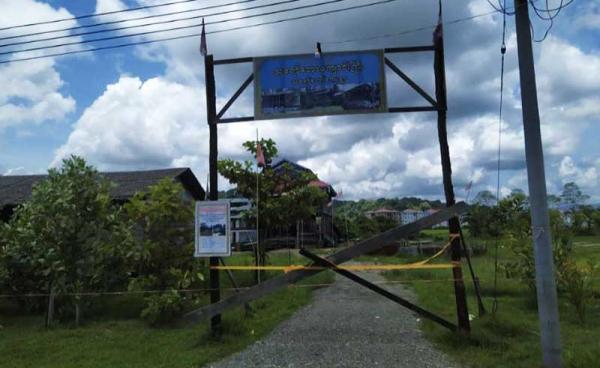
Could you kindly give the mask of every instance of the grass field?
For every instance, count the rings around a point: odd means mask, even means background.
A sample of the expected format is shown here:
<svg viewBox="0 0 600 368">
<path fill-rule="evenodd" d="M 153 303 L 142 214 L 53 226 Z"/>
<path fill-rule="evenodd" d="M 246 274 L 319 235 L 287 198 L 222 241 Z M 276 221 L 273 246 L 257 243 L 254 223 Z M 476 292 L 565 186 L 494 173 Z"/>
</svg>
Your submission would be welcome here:
<svg viewBox="0 0 600 368">
<path fill-rule="evenodd" d="M 96 298 L 93 318 L 88 317 L 82 327 L 61 326 L 46 330 L 42 327 L 44 317 L 24 315 L 8 302 L 0 300 L 0 367 L 30 368 L 73 367 L 83 368 L 102 367 L 199 367 L 240 350 L 269 332 L 279 323 L 293 314 L 296 310 L 310 301 L 312 289 L 301 285 L 327 283 L 332 281 L 332 275 L 325 272 L 306 280 L 297 287 L 291 287 L 252 303 L 254 313 L 252 317 L 246 317 L 242 307 L 223 314 L 223 335 L 216 339 L 210 336 L 208 322 L 189 328 L 150 328 L 138 318 L 141 302 L 140 297 L 106 296 Z M 287 265 L 290 261 L 300 263 L 299 256 L 281 253 L 270 256 L 270 264 Z M 246 255 L 237 255 L 228 258 L 228 264 L 252 264 L 251 258 Z M 251 284 L 251 272 L 237 272 L 238 281 L 246 285 Z M 223 273 L 222 278 L 224 288 L 228 288 L 230 284 Z M 274 271 L 267 276 L 277 275 Z"/>
<path fill-rule="evenodd" d="M 492 249 L 486 255 L 474 257 L 473 262 L 476 273 L 480 279 L 486 309 L 488 313 L 481 318 L 477 316 L 477 305 L 470 279 L 466 278 L 468 297 L 470 312 L 473 316 L 471 336 L 467 337 L 450 333 L 443 328 L 429 321 L 422 321 L 422 327 L 426 334 L 438 347 L 447 352 L 458 361 L 471 367 L 499 367 L 524 368 L 539 367 L 541 358 L 538 318 L 534 294 L 522 283 L 514 279 L 508 279 L 500 272 L 498 276 L 497 301 L 498 308 L 495 314 L 491 314 L 494 290 L 494 261 Z M 594 289 L 596 297 L 588 311 L 585 326 L 578 321 L 573 306 L 561 295 L 559 302 L 563 355 L 566 367 L 575 368 L 597 367 L 600 359 L 600 351 L 598 343 L 600 339 L 600 281 L 595 279 Z M 415 291 L 420 305 L 452 321 L 456 320 L 455 303 L 450 271 L 413 270 L 386 272 L 386 277 L 391 280 L 413 280 L 408 282 Z M 590 261 L 600 265 L 600 237 L 584 237 L 575 239 L 574 253 L 578 261 Z M 501 248 L 499 252 L 499 262 L 510 259 L 509 250 Z M 394 257 L 385 262 L 409 262 L 407 258 Z M 463 272 L 467 278 L 468 270 L 463 266 Z"/>
</svg>

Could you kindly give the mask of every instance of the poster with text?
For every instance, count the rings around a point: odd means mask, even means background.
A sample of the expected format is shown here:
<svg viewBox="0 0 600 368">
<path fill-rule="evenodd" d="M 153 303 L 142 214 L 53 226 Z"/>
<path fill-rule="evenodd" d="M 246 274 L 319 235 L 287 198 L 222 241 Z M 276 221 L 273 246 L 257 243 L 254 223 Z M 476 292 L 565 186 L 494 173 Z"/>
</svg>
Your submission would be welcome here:
<svg viewBox="0 0 600 368">
<path fill-rule="evenodd" d="M 254 58 L 255 94 L 255 119 L 267 119 L 325 115 L 386 112 L 387 108 L 383 50 L 323 53 L 319 57 L 312 54 Z"/>
<path fill-rule="evenodd" d="M 229 256 L 231 253 L 230 238 L 230 213 L 229 202 L 225 201 L 197 201 L 195 208 L 195 257 L 214 257 Z"/>
</svg>

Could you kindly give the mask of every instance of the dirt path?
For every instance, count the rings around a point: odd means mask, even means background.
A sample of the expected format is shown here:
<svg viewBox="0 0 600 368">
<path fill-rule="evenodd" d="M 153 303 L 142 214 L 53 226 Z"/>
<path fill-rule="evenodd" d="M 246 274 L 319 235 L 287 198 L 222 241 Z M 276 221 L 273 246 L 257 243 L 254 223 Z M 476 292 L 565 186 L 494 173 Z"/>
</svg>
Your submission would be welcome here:
<svg viewBox="0 0 600 368">
<path fill-rule="evenodd" d="M 266 338 L 253 344 L 246 349 L 210 366 L 214 368 L 237 367 L 410 367 L 429 367 L 442 368 L 459 367 L 446 356 L 434 348 L 420 333 L 416 316 L 406 309 L 338 275 L 334 284 L 326 288 L 317 290 L 313 301 L 277 327 Z M 386 285 L 389 289 L 410 299 L 414 298 L 409 291 L 399 285 Z M 381 275 L 374 273 L 363 273 L 360 275 L 372 281 L 383 280 Z"/>
</svg>

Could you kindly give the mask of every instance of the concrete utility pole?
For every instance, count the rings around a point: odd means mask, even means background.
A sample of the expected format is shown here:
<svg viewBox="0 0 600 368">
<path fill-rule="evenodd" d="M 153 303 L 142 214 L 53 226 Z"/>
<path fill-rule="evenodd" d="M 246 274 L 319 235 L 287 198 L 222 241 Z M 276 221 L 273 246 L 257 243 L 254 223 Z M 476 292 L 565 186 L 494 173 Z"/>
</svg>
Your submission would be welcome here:
<svg viewBox="0 0 600 368">
<path fill-rule="evenodd" d="M 537 300 L 541 334 L 542 358 L 543 367 L 554 368 L 562 367 L 561 356 L 560 331 L 556 288 L 547 202 L 547 197 L 538 105 L 528 9 L 528 0 L 515 0 L 516 25 L 520 79 L 525 146 L 529 190 L 536 275 Z"/>
</svg>

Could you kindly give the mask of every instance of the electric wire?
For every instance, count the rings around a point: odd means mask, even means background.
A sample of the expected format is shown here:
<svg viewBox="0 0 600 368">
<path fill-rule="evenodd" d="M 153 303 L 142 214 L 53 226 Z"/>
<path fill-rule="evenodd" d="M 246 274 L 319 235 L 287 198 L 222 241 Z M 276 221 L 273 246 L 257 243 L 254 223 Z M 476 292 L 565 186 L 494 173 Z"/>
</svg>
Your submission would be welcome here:
<svg viewBox="0 0 600 368">
<path fill-rule="evenodd" d="M 201 36 L 198 32 L 193 34 L 189 34 L 164 38 L 142 41 L 132 42 L 121 44 L 98 47 L 87 49 L 69 51 L 57 53 L 34 56 L 15 59 L 4 60 L 0 61 L 0 64 L 4 64 L 18 62 L 34 60 L 54 57 L 85 53 L 113 49 L 150 44 L 160 42 L 171 41 Z M 253 24 L 206 32 L 206 34 L 214 34 L 246 29 L 267 25 L 275 24 L 304 19 L 331 14 L 370 7 L 393 2 L 398 0 L 383 0 L 349 7 L 341 8 L 298 16 Z"/>
<path fill-rule="evenodd" d="M 71 31 L 81 29 L 93 28 L 103 26 L 123 23 L 133 21 L 163 17 L 205 10 L 247 3 L 255 2 L 259 0 L 244 0 L 240 1 L 237 1 L 224 4 L 208 6 L 165 13 L 148 15 L 137 17 L 97 23 L 77 26 L 65 28 L 42 31 L 30 33 L 0 37 L 0 40 L 4 40 L 27 37 L 46 34 Z M 239 9 L 238 11 L 242 11 L 247 9 Z M 111 31 L 109 29 L 105 31 Z M 7 44 L 2 46 L 8 46 Z"/>
<path fill-rule="evenodd" d="M 97 13 L 86 14 L 78 16 L 70 17 L 63 18 L 45 21 L 23 24 L 19 24 L 0 28 L 0 31 L 19 28 L 41 25 L 58 23 L 68 21 L 91 18 L 106 15 L 116 14 L 128 12 L 162 7 L 179 4 L 186 3 L 201 1 L 202 0 L 180 0 L 166 3 L 150 5 L 124 9 L 105 12 Z"/>
<path fill-rule="evenodd" d="M 220 20 L 216 21 L 176 27 L 165 29 L 148 31 L 122 35 L 83 40 L 52 45 L 35 47 L 11 51 L 0 52 L 0 55 L 6 55 L 57 48 L 61 47 L 78 45 L 96 42 L 106 41 L 132 37 L 143 36 L 165 32 L 169 32 L 211 25 L 219 24 L 265 16 L 289 12 L 332 4 L 348 1 L 350 0 L 330 0 L 328 1 L 282 9 L 258 14 L 247 15 L 239 17 Z M 398 0 L 382 0 L 376 4 L 392 2 Z M 291 2 L 295 2 L 300 0 L 286 0 L 280 3 Z"/>
<path fill-rule="evenodd" d="M 550 7 L 549 0 L 544 0 L 545 4 L 545 8 L 539 7 L 535 4 L 537 0 L 528 0 L 522 4 L 528 6 L 530 5 L 539 19 L 549 22 L 549 24 L 545 31 L 543 36 L 539 39 L 535 39 L 535 31 L 530 19 L 530 27 L 533 41 L 539 43 L 543 42 L 547 37 L 554 24 L 554 20 L 560 13 L 564 9 L 576 1 L 574 0 L 561 0 L 559 5 L 553 8 Z M 489 5 L 496 11 L 501 13 L 504 15 L 514 15 L 514 11 L 509 11 L 506 7 L 506 3 L 502 3 L 498 0 L 496 5 L 492 0 L 486 0 Z"/>
<path fill-rule="evenodd" d="M 420 27 L 398 32 L 377 35 L 369 36 L 361 38 L 356 38 L 343 40 L 329 41 L 322 42 L 322 44 L 330 45 L 347 43 L 363 41 L 368 41 L 383 38 L 387 38 L 391 37 L 404 35 L 413 33 L 435 29 L 438 24 L 437 23 L 433 25 Z M 491 12 L 482 13 L 470 16 L 442 22 L 442 25 L 445 26 L 455 24 L 472 20 L 478 18 L 495 14 L 497 11 L 489 11 Z"/>
<path fill-rule="evenodd" d="M 302 0 L 282 0 L 282 1 L 254 6 L 242 9 L 236 9 L 207 14 L 197 15 L 189 17 L 171 19 L 148 23 L 105 29 L 75 33 L 65 35 L 22 41 L 14 42 L 0 45 L 0 48 L 5 47 L 21 45 L 55 40 L 103 33 L 114 32 L 118 31 L 151 26 L 158 25 L 167 24 L 184 21 L 199 19 L 228 14 L 244 11 L 271 7 L 300 1 Z M 189 26 L 192 27 L 199 25 Z"/>
</svg>

